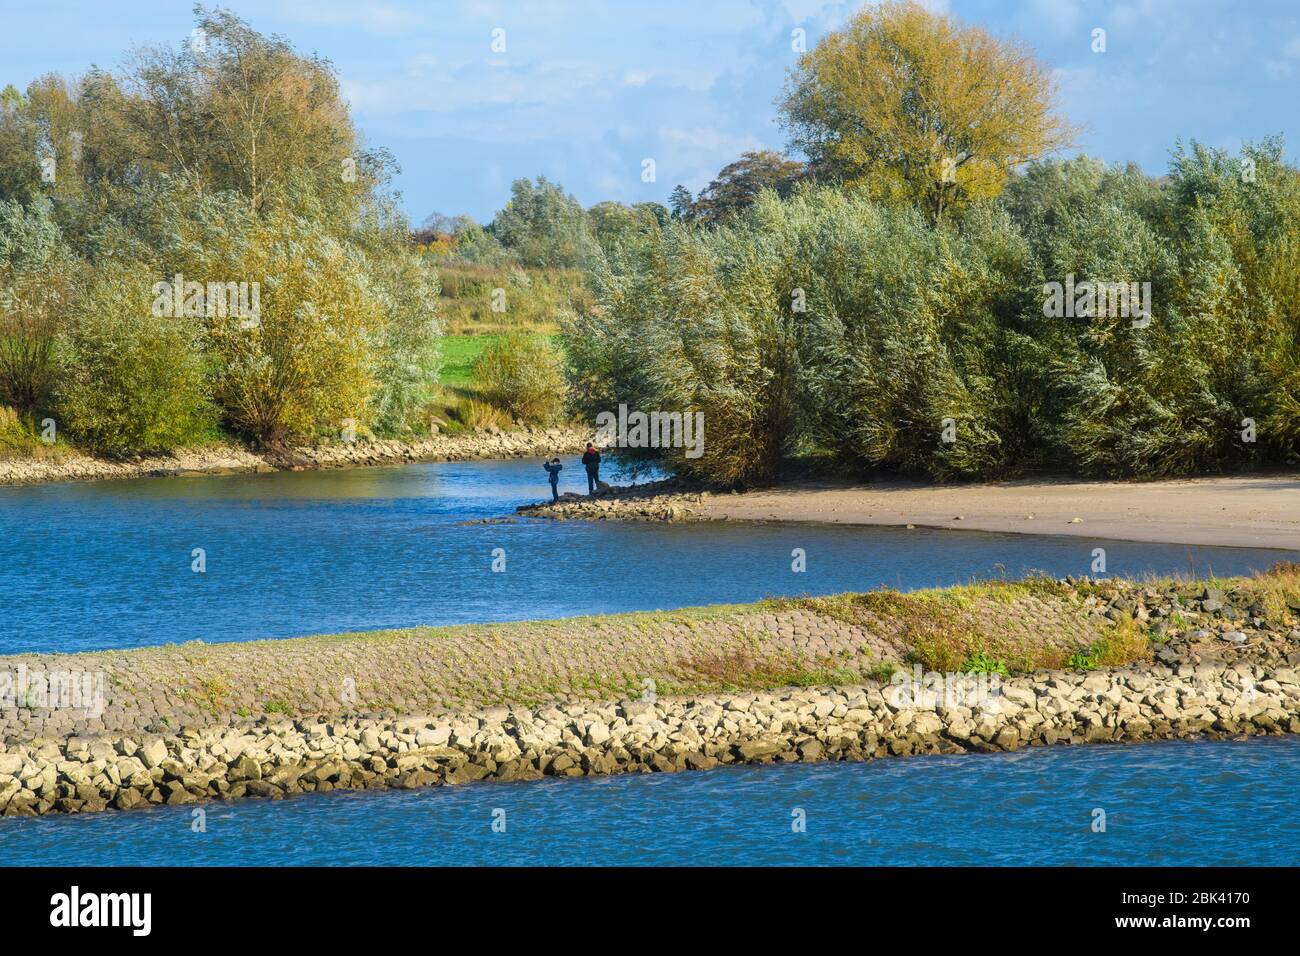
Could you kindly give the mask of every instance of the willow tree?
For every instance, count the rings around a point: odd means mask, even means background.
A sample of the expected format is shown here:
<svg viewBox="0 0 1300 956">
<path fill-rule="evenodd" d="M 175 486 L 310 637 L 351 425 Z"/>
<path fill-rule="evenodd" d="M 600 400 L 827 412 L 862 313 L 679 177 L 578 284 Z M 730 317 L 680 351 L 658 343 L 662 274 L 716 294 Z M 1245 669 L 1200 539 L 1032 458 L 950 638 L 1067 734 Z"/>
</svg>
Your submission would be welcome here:
<svg viewBox="0 0 1300 956">
<path fill-rule="evenodd" d="M 910 0 L 868 6 L 802 56 L 788 78 L 780 106 L 793 145 L 808 155 L 813 176 L 861 187 L 873 198 L 920 204 L 934 223 L 956 208 L 998 195 L 1017 166 L 1069 144 L 1073 129 L 1054 112 L 1055 88 L 1049 70 L 1021 45 L 930 11 Z"/>
<path fill-rule="evenodd" d="M 122 107 L 142 146 L 141 160 L 149 170 L 186 178 L 213 191 L 238 190 L 254 214 L 262 211 L 269 198 L 304 189 L 334 218 L 347 219 L 375 185 L 381 185 L 389 172 L 387 155 L 364 149 L 340 93 L 338 76 L 329 60 L 300 54 L 283 37 L 262 35 L 229 11 L 196 9 L 197 28 L 190 42 L 178 51 L 161 46 L 136 51 L 124 81 L 129 94 Z"/>
</svg>

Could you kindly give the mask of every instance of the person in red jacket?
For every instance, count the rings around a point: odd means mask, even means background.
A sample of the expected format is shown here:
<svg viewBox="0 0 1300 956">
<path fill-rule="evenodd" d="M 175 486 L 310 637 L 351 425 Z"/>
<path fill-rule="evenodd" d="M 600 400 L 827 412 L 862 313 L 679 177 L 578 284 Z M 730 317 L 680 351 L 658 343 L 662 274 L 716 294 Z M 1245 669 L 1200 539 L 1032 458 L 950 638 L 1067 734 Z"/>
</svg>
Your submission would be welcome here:
<svg viewBox="0 0 1300 956">
<path fill-rule="evenodd" d="M 592 443 L 588 443 L 586 450 L 582 457 L 581 462 L 585 466 L 589 489 L 589 495 L 594 495 L 599 487 L 599 468 L 601 456 Z"/>
</svg>

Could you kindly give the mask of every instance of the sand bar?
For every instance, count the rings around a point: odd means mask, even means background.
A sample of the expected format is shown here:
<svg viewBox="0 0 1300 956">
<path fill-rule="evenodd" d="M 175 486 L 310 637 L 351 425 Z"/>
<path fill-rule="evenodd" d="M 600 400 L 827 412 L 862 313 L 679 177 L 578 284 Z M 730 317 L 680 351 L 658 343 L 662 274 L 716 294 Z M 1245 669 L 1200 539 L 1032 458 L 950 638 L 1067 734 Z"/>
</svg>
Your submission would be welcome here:
<svg viewBox="0 0 1300 956">
<path fill-rule="evenodd" d="M 708 496 L 699 510 L 701 517 L 747 520 L 932 527 L 1188 544 L 1272 548 L 1300 550 L 1300 473 L 1143 482 L 1088 482 L 1034 479 L 982 484 L 938 485 L 897 480 L 850 485 L 810 482 L 742 494 Z"/>
</svg>

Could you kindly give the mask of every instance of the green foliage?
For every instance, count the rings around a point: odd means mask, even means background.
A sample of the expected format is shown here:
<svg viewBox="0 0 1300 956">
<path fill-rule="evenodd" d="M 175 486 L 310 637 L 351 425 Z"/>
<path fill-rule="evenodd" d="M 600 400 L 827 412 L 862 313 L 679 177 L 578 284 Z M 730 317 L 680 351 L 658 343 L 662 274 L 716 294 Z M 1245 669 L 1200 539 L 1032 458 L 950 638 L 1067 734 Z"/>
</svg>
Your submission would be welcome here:
<svg viewBox="0 0 1300 956">
<path fill-rule="evenodd" d="M 1122 666 L 1136 660 L 1150 658 L 1152 637 L 1131 618 L 1121 618 L 1110 634 L 1099 639 L 1086 648 L 1077 651 L 1066 660 L 1065 666 L 1072 669 L 1090 671 L 1100 668 Z"/>
<path fill-rule="evenodd" d="M 1293 249 L 1300 231 L 1300 177 L 1281 161 L 1281 144 L 1271 141 L 1246 151 L 1254 166 L 1254 182 L 1247 181 L 1241 159 L 1199 147 L 1177 153 L 1163 189 L 1136 172 L 1060 165 L 1014 185 L 1008 194 L 1025 219 L 1022 228 L 1034 239 L 1044 277 L 1150 282 L 1154 316 L 1149 328 L 1135 328 L 1128 319 L 1097 318 L 1053 319 L 1029 314 L 1036 340 L 1025 352 L 1049 371 L 1032 385 L 1034 399 L 1055 412 L 1048 437 L 1055 458 L 1085 473 L 1155 477 L 1251 466 L 1296 455 L 1296 312 L 1285 302 L 1297 279 Z M 1257 443 L 1242 440 L 1243 418 L 1257 421 Z"/>
<path fill-rule="evenodd" d="M 516 333 L 496 339 L 485 348 L 473 366 L 473 383 L 477 392 L 493 405 L 505 411 L 516 420 L 532 424 L 544 424 L 556 420 L 564 409 L 567 388 L 562 353 L 545 338 Z"/>
<path fill-rule="evenodd" d="M 380 325 L 372 340 L 376 386 L 368 412 L 377 433 L 402 436 L 424 427 L 418 417 L 436 391 L 441 369 L 440 340 L 442 328 L 438 311 L 439 280 L 433 265 L 407 248 L 405 228 L 372 229 L 369 238 L 365 268 L 379 309 Z"/>
<path fill-rule="evenodd" d="M 780 108 L 793 145 L 809 157 L 811 173 L 821 181 L 844 183 L 874 198 L 914 204 L 931 223 L 998 194 L 1018 166 L 1067 144 L 1073 132 L 1054 112 L 1054 85 L 1050 71 L 1017 41 L 998 38 L 977 27 L 963 25 L 912 0 L 893 0 L 861 7 L 840 30 L 829 33 L 791 70 Z"/>
<path fill-rule="evenodd" d="M 897 671 L 897 665 L 891 661 L 885 661 L 877 664 L 868 671 L 865 676 L 881 683 L 889 683 L 892 679 Z"/>
<path fill-rule="evenodd" d="M 770 192 L 714 230 L 672 224 L 660 234 L 645 234 L 593 274 L 600 307 L 574 315 L 566 325 L 577 409 L 590 417 L 626 402 L 630 409 L 705 412 L 704 457 L 689 460 L 680 449 L 643 450 L 679 472 L 731 485 L 771 479 L 788 456 L 817 452 L 860 469 L 881 468 L 943 479 L 996 477 L 1032 469 L 1055 468 L 1106 476 L 1170 476 L 1294 461 L 1300 449 L 1300 173 L 1284 162 L 1281 142 L 1269 140 L 1235 157 L 1200 147 L 1178 151 L 1165 181 L 1084 159 L 1033 164 L 995 201 L 975 202 L 958 218 L 935 225 L 917 205 L 873 201 L 857 191 L 803 187 L 785 200 Z M 1083 313 L 1048 309 L 1050 283 L 1149 283 L 1150 323 L 1123 312 Z"/>
<path fill-rule="evenodd" d="M 1087 671 L 1095 670 L 1099 665 L 1100 654 L 1091 647 L 1086 650 L 1077 651 L 1066 660 L 1066 667 L 1074 670 Z"/>
<path fill-rule="evenodd" d="M 582 273 L 575 270 L 526 268 L 515 265 L 493 267 L 477 263 L 444 262 L 436 266 L 441 286 L 438 310 L 447 335 L 455 336 L 522 331 L 552 334 L 557 330 L 560 316 L 571 309 L 587 309 L 592 303 Z M 496 289 L 502 290 L 504 311 L 493 311 L 493 294 Z"/>
<path fill-rule="evenodd" d="M 28 415 L 47 409 L 59 371 L 58 337 L 69 302 L 77 267 L 51 216 L 48 202 L 40 202 L 27 209 L 16 201 L 0 201 L 0 405 L 9 405 Z"/>
<path fill-rule="evenodd" d="M 80 443 L 96 451 L 118 454 L 163 450 L 210 441 L 215 435 L 215 413 L 206 391 L 201 347 L 202 327 L 192 318 L 152 315 L 149 289 L 139 281 L 141 263 L 102 264 L 82 291 L 65 335 L 69 357 L 67 373 L 57 388 L 57 420 Z"/>
<path fill-rule="evenodd" d="M 581 205 L 559 185 L 539 176 L 535 184 L 527 179 L 516 180 L 512 185 L 512 197 L 507 206 L 496 215 L 491 225 L 491 232 L 504 248 L 511 251 L 524 266 L 578 268 L 592 265 L 600 255 L 600 248 L 590 228 L 587 217 Z"/>
<path fill-rule="evenodd" d="M 967 673 L 988 674 L 998 674 L 1002 676 L 1009 676 L 1009 669 L 1003 660 L 991 658 L 984 650 L 977 650 L 966 659 L 961 666 L 960 670 Z"/>
<path fill-rule="evenodd" d="M 771 190 L 784 197 L 790 194 L 805 172 L 803 164 L 773 150 L 747 151 L 736 161 L 726 165 L 695 200 L 683 208 L 678 217 L 708 225 L 722 222 L 754 203 L 763 190 Z M 677 204 L 690 199 L 675 193 Z"/>
<path fill-rule="evenodd" d="M 27 419 L 51 409 L 76 440 L 100 450 L 124 454 L 212 437 L 214 420 L 231 432 L 267 444 L 337 435 L 347 428 L 401 436 L 424 427 L 421 416 L 435 392 L 439 370 L 438 280 L 434 267 L 409 246 L 409 227 L 385 189 L 393 165 L 385 153 L 362 149 L 329 61 L 297 53 L 283 38 L 261 35 L 226 10 L 194 11 L 208 42 L 204 49 L 141 49 L 119 76 L 93 69 L 74 85 L 52 74 L 0 97 L 0 398 Z M 149 290 L 176 281 L 206 287 L 194 308 L 153 310 Z M 251 321 L 212 304 L 213 288 L 260 289 L 260 314 Z M 38 160 L 52 151 L 58 172 L 49 182 Z"/>
<path fill-rule="evenodd" d="M 642 241 L 644 237 L 655 235 L 668 220 L 667 210 L 657 204 L 643 203 L 629 207 L 617 202 L 605 201 L 592 206 L 587 212 L 592 231 L 606 257 L 619 258 L 628 246 Z"/>
<path fill-rule="evenodd" d="M 934 232 L 918 216 L 829 190 L 804 190 L 784 203 L 769 191 L 745 214 L 712 231 L 671 228 L 660 242 L 644 242 L 633 268 L 621 275 L 608 270 L 599 280 L 603 311 L 573 318 L 569 329 L 579 407 L 590 416 L 625 401 L 631 409 L 703 412 L 706 432 L 703 458 L 686 458 L 685 449 L 666 449 L 661 456 L 677 470 L 729 484 L 770 479 L 785 456 L 812 443 L 854 461 L 946 475 L 996 471 L 1003 463 L 996 425 L 1004 410 L 987 378 L 997 371 L 991 357 L 955 336 L 957 329 L 985 325 L 1005 283 L 988 283 L 988 258 L 1003 249 Z M 940 421 L 952 417 L 969 439 L 948 449 L 941 444 Z"/>
<path fill-rule="evenodd" d="M 42 440 L 40 432 L 33 421 L 24 418 L 14 409 L 0 405 L 0 457 L 11 457 L 28 458 L 57 456 L 60 450 L 57 444 L 48 444 Z"/>
<path fill-rule="evenodd" d="M 209 317 L 210 340 L 219 364 L 213 390 L 231 427 L 269 446 L 322 433 L 337 437 L 346 429 L 368 424 L 371 399 L 376 389 L 377 355 L 373 343 L 385 330 L 383 305 L 367 275 L 364 257 L 358 250 L 325 234 L 315 223 L 284 216 L 255 227 L 239 261 L 227 274 L 261 277 L 260 321 L 251 326 L 240 316 Z"/>
</svg>

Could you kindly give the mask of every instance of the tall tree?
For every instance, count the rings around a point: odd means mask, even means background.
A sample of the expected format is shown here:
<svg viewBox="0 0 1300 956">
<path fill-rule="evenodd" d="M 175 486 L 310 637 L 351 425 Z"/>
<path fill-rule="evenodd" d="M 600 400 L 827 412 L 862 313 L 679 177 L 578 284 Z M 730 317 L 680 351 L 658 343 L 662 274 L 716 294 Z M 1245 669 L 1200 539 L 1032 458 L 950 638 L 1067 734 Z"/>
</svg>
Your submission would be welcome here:
<svg viewBox="0 0 1300 956">
<path fill-rule="evenodd" d="M 690 220 L 694 199 L 692 193 L 686 186 L 679 184 L 672 191 L 669 198 L 669 205 L 673 220 Z"/>
<path fill-rule="evenodd" d="M 804 164 L 791 159 L 782 153 L 770 150 L 744 152 L 738 160 L 725 166 L 693 204 L 691 218 L 709 224 L 718 223 L 752 204 L 764 189 L 772 189 L 783 198 L 789 195 L 796 183 L 803 177 L 805 170 Z"/>
<path fill-rule="evenodd" d="M 334 201 L 362 195 L 375 178 L 387 175 L 385 158 L 364 150 L 340 94 L 334 67 L 322 57 L 299 55 L 284 38 L 260 34 L 230 12 L 195 7 L 200 39 L 175 52 L 161 47 L 138 52 L 127 80 L 132 95 L 124 103 L 153 169 L 186 177 L 211 189 L 234 189 L 246 197 L 251 211 L 259 212 L 270 194 L 307 186 L 317 200 Z"/>
<path fill-rule="evenodd" d="M 504 247 L 516 254 L 524 265 L 544 267 L 582 267 L 595 261 L 600 252 L 586 213 L 576 199 L 559 184 L 539 176 L 535 183 L 526 178 L 513 181 L 510 203 L 496 214 L 491 225 L 492 232 Z"/>
<path fill-rule="evenodd" d="M 900 0 L 866 7 L 801 58 L 788 79 L 780 107 L 793 144 L 808 156 L 815 176 L 861 187 L 875 198 L 921 203 L 935 223 L 955 208 L 998 194 L 1016 167 L 1070 143 L 1072 128 L 1054 112 L 1054 84 L 1049 70 L 1018 42 L 996 38 L 980 28 L 962 26 L 949 16 L 932 13 L 913 0 Z"/>
</svg>

